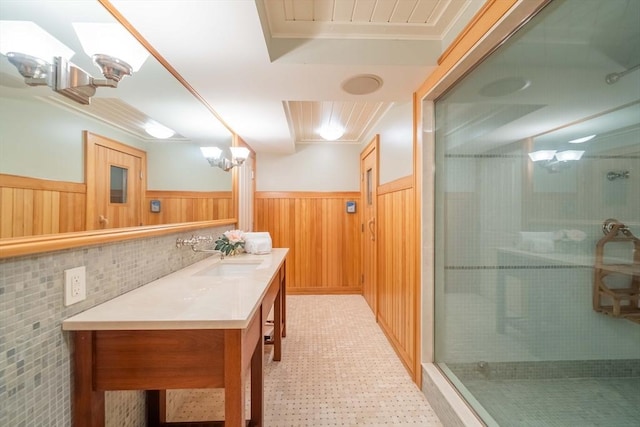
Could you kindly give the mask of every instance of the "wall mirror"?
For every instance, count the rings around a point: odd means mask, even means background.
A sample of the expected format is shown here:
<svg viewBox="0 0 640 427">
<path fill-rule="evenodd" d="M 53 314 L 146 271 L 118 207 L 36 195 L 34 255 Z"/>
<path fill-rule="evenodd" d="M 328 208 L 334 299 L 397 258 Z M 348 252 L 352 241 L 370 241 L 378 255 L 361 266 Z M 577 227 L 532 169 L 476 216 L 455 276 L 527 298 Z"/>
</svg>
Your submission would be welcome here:
<svg viewBox="0 0 640 427">
<path fill-rule="evenodd" d="M 50 85 L 30 86 L 4 51 L 0 58 L 0 177 L 22 177 L 81 186 L 85 183 L 85 146 L 83 130 L 146 152 L 146 194 L 148 198 L 195 197 L 203 193 L 226 193 L 233 202 L 233 174 L 210 166 L 200 151 L 200 146 L 216 146 L 227 150 L 234 138 L 231 131 L 153 55 L 148 55 L 131 75 L 123 77 L 115 87 L 97 87 L 87 106 L 72 97 L 83 97 L 87 89 L 83 87 L 65 95 L 52 89 Z M 99 39 L 110 39 L 108 24 L 123 30 L 123 26 L 97 1 L 72 2 L 66 1 L 20 1 L 4 0 L 1 17 L 4 32 L 9 22 L 19 21 L 32 23 L 68 48 L 65 59 L 97 80 L 105 80 L 103 73 L 92 61 L 85 40 L 81 40 L 82 32 L 97 35 Z M 146 219 L 142 225 L 164 225 L 168 223 L 198 221 L 197 217 L 161 220 L 150 215 L 151 210 L 143 203 Z M 150 125 L 162 125 L 174 133 L 166 138 L 153 137 L 146 129 Z M 220 210 L 216 220 L 233 220 L 236 207 Z M 51 63 L 58 54 L 46 51 L 41 59 Z M 142 46 L 125 31 L 138 47 Z M 1 43 L 7 41 L 3 34 Z"/>
</svg>

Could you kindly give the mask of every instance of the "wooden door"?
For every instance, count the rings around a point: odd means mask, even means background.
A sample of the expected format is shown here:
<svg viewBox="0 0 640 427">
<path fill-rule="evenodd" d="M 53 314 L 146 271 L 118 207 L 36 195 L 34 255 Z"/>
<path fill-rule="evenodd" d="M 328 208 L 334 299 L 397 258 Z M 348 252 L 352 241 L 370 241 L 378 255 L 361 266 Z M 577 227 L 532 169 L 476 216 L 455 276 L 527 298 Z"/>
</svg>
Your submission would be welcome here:
<svg viewBox="0 0 640 427">
<path fill-rule="evenodd" d="M 377 157 L 378 135 L 373 140 L 361 154 L 361 216 L 362 222 L 361 229 L 363 234 L 362 239 L 362 263 L 363 269 L 362 276 L 363 294 L 365 299 L 373 311 L 377 319 L 377 297 L 376 274 L 377 251 L 376 250 L 377 229 L 376 206 L 378 178 L 377 175 Z"/>
<path fill-rule="evenodd" d="M 95 134 L 85 132 L 86 161 L 87 205 L 86 213 L 87 230 L 138 226 L 143 225 L 142 210 L 146 185 L 146 152 L 134 148 Z"/>
</svg>

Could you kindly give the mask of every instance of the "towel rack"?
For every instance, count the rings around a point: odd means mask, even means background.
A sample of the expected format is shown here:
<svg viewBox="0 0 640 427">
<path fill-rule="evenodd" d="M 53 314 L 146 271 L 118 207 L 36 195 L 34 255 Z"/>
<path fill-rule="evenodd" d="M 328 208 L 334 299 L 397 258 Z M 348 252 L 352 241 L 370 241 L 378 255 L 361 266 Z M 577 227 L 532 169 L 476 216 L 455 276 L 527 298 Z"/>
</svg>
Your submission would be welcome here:
<svg viewBox="0 0 640 427">
<path fill-rule="evenodd" d="M 640 324 L 640 239 L 634 236 L 628 227 L 614 219 L 607 219 L 603 224 L 603 232 L 605 236 L 598 241 L 596 245 L 593 292 L 593 309 L 597 312 L 620 318 L 624 318 Z M 613 242 L 632 242 L 632 263 L 605 263 L 605 245 Z M 610 287 L 606 282 L 606 276 L 621 275 L 629 277 L 629 287 L 621 288 Z"/>
</svg>

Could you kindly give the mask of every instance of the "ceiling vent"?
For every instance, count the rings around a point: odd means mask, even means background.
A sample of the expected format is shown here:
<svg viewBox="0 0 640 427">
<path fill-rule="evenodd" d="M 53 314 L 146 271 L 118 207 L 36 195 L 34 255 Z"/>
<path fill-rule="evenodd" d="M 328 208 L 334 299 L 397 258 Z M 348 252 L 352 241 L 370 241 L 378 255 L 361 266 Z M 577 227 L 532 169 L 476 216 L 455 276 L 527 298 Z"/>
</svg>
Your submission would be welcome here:
<svg viewBox="0 0 640 427">
<path fill-rule="evenodd" d="M 341 86 L 344 91 L 350 94 L 357 95 L 363 95 L 372 93 L 378 90 L 383 84 L 383 80 L 379 76 L 371 74 L 365 74 L 361 75 L 357 75 L 344 81 Z"/>
</svg>

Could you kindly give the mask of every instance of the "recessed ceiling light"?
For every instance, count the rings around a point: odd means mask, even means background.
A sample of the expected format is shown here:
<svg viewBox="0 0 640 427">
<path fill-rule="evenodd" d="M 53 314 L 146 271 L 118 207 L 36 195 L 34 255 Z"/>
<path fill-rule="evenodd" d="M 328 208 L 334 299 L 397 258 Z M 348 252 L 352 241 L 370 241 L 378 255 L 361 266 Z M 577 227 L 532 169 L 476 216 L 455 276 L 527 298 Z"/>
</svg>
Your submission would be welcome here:
<svg viewBox="0 0 640 427">
<path fill-rule="evenodd" d="M 145 125 L 145 131 L 150 135 L 156 138 L 161 139 L 166 139 L 172 137 L 175 133 L 173 130 L 155 122 L 150 122 Z"/>
<path fill-rule="evenodd" d="M 323 126 L 319 131 L 320 136 L 324 139 L 328 141 L 333 141 L 339 139 L 343 135 L 345 130 L 342 126 L 334 125 L 329 126 Z"/>
<path fill-rule="evenodd" d="M 594 135 L 591 135 L 580 138 L 574 139 L 567 142 L 571 143 L 576 143 L 574 144 L 582 143 L 586 142 L 596 137 L 596 134 L 592 134 Z"/>
<path fill-rule="evenodd" d="M 383 84 L 383 80 L 379 76 L 371 74 L 363 74 L 354 76 L 344 81 L 341 86 L 344 91 L 350 94 L 361 95 L 372 93 L 379 89 Z"/>
<path fill-rule="evenodd" d="M 480 89 L 479 93 L 484 96 L 493 97 L 505 96 L 525 89 L 530 86 L 531 82 L 521 77 L 511 77 L 500 79 L 486 85 Z"/>
</svg>

